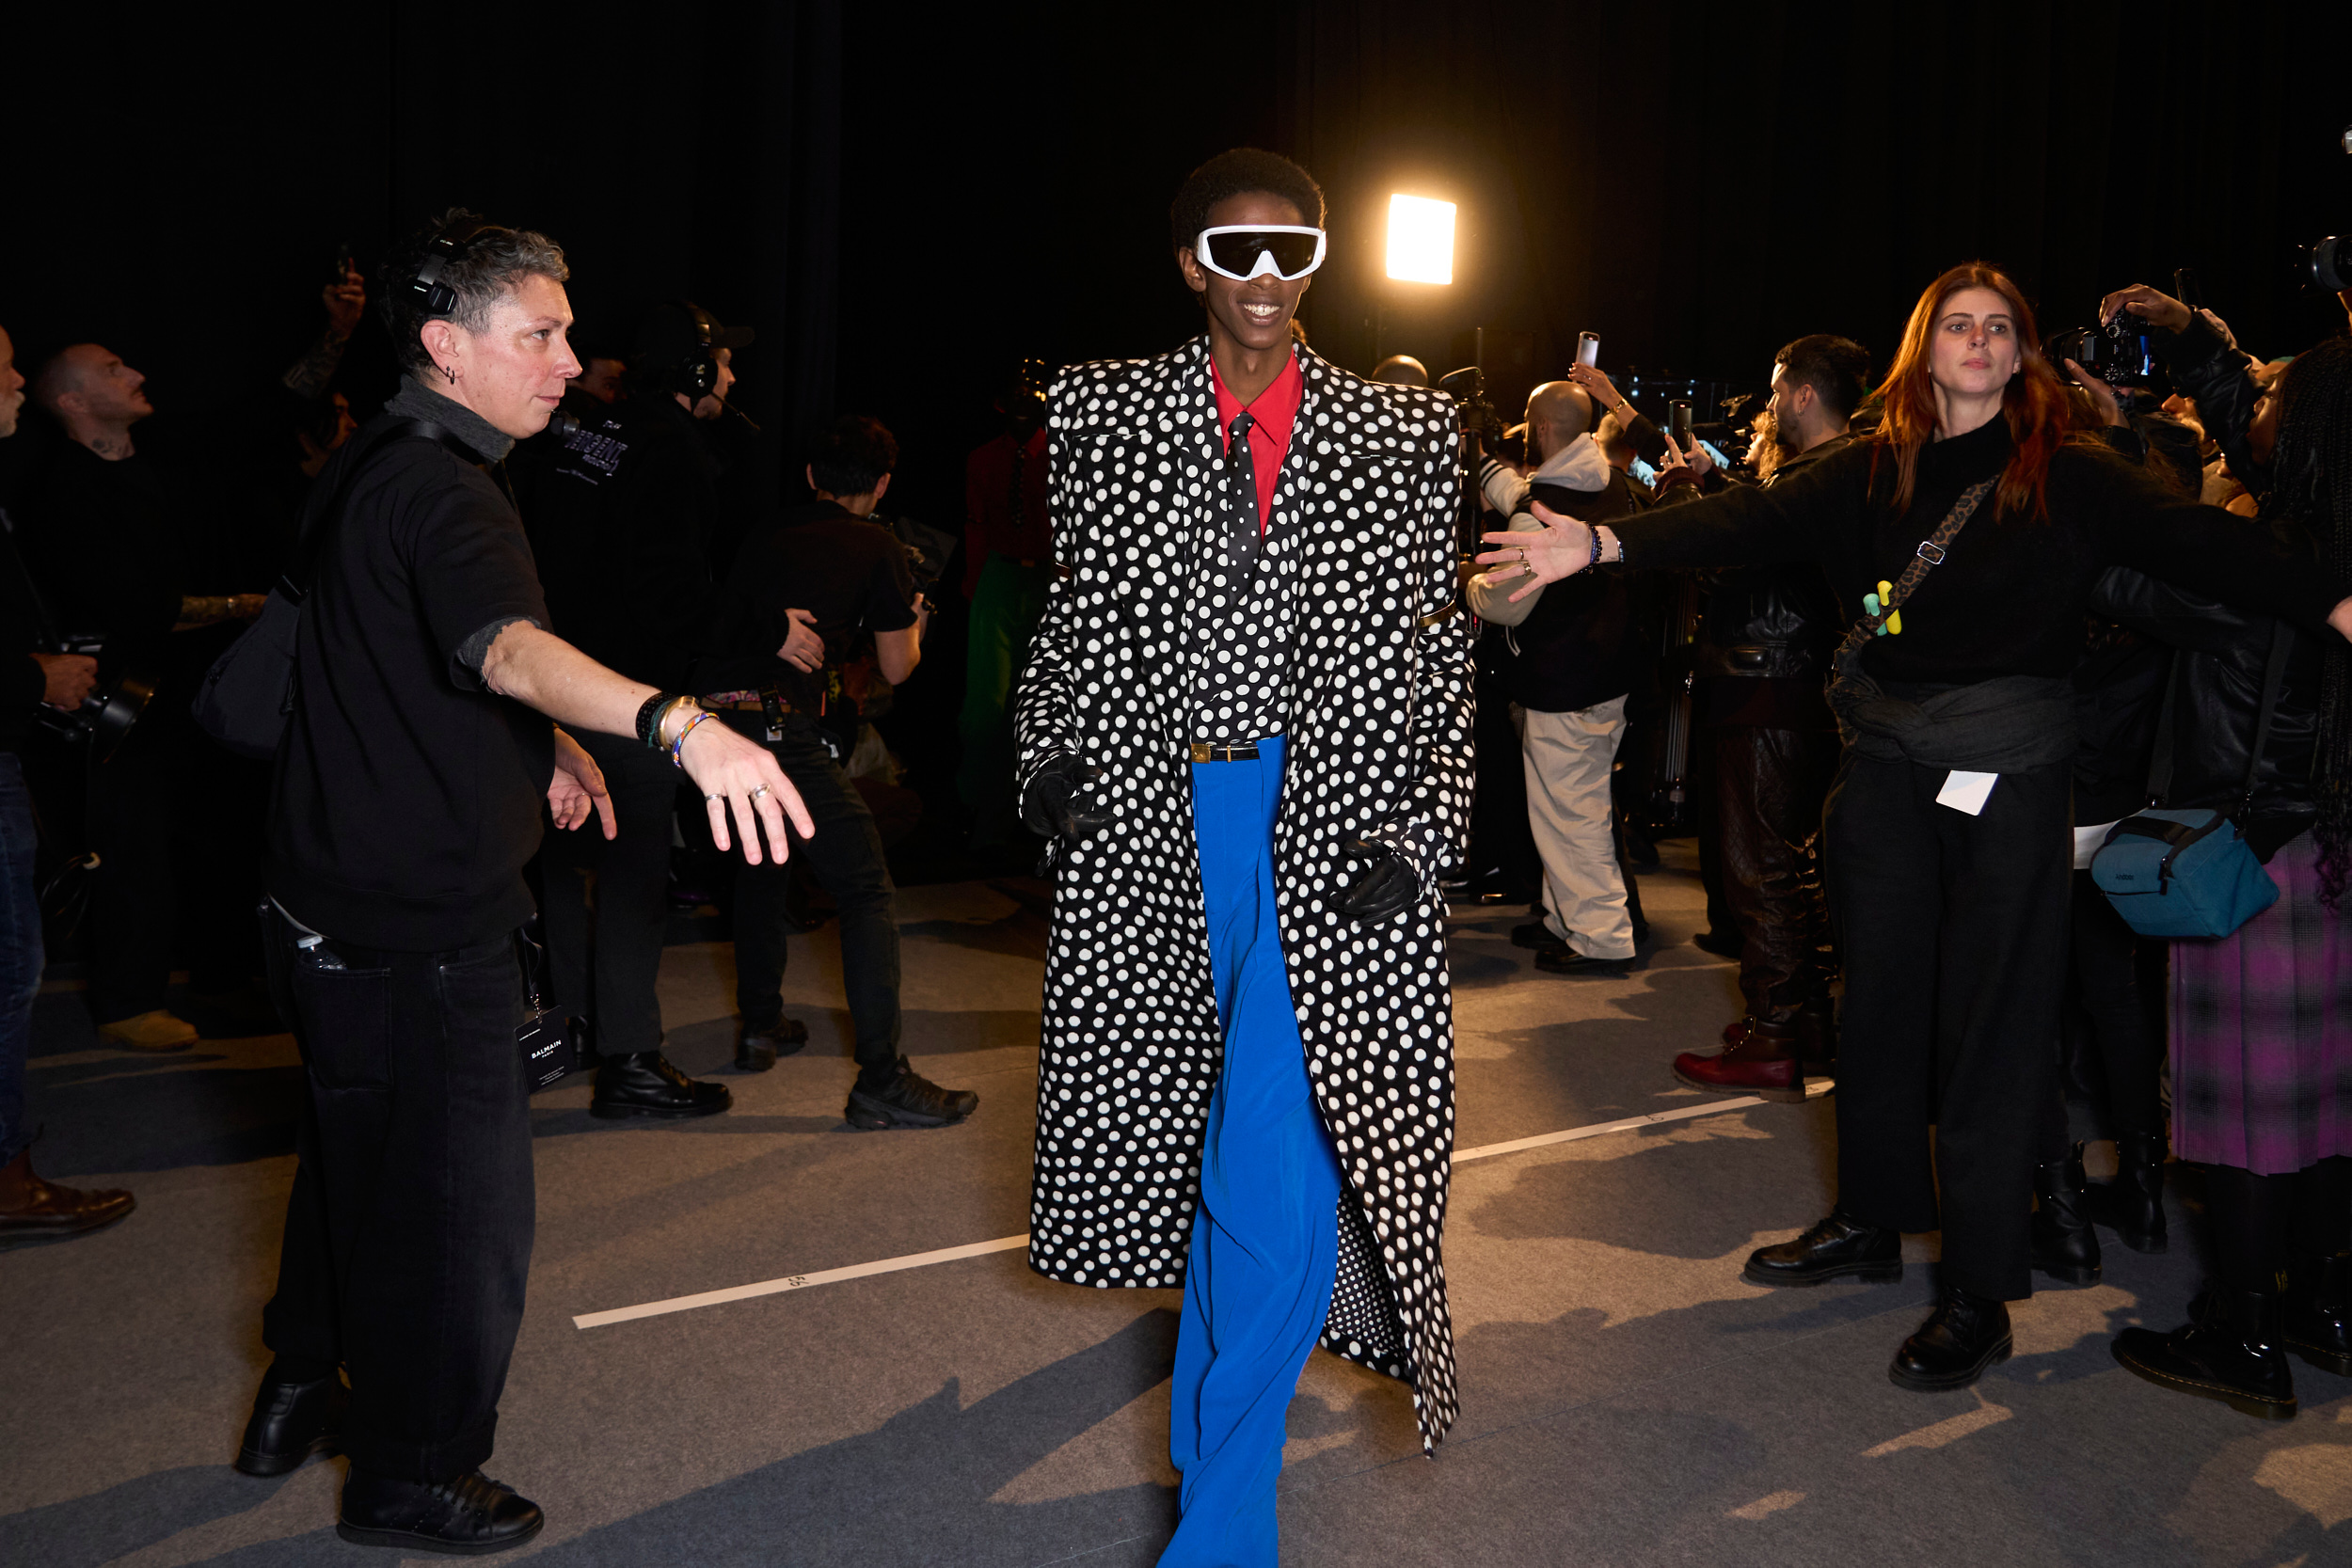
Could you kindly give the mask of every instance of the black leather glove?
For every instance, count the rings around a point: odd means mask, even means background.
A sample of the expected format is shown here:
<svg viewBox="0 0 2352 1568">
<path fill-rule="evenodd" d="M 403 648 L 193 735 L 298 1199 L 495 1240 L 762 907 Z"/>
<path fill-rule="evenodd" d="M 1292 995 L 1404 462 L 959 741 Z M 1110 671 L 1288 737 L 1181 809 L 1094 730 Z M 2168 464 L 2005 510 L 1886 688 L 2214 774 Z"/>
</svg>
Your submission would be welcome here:
<svg viewBox="0 0 2352 1568">
<path fill-rule="evenodd" d="M 1330 905 L 1335 911 L 1363 924 L 1385 920 L 1409 908 L 1420 897 L 1420 882 L 1415 871 L 1401 853 L 1391 847 L 1351 837 L 1343 847 L 1349 856 L 1369 857 L 1373 863 Z"/>
<path fill-rule="evenodd" d="M 1024 823 L 1032 832 L 1071 845 L 1079 844 L 1112 818 L 1109 812 L 1085 813 L 1074 811 L 1070 801 L 1079 786 L 1102 778 L 1102 769 L 1087 765 L 1074 755 L 1064 755 L 1048 762 L 1032 777 L 1025 792 L 1022 808 Z"/>
</svg>

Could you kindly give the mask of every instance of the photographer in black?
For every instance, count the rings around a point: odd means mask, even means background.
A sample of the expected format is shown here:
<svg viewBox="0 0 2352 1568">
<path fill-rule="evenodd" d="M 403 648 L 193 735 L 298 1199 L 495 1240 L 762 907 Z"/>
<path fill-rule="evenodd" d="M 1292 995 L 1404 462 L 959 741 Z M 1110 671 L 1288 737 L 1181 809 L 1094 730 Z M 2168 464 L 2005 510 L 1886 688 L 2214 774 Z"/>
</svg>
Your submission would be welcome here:
<svg viewBox="0 0 2352 1568">
<path fill-rule="evenodd" d="M 808 868 L 839 907 L 842 962 L 859 1070 L 844 1117 L 859 1129 L 937 1126 L 962 1120 L 977 1106 L 977 1093 L 941 1088 L 914 1071 L 901 1053 L 900 967 L 893 886 L 872 815 L 840 764 L 855 741 L 858 711 L 843 673 L 869 636 L 882 677 L 897 686 L 915 669 L 930 607 L 915 591 L 902 545 L 869 518 L 888 489 L 898 446 L 888 431 L 873 420 L 846 415 L 823 436 L 806 470 L 814 499 L 747 540 L 723 593 L 710 655 L 699 667 L 699 684 L 732 727 L 764 743 L 805 800 L 819 832 L 805 848 Z M 782 986 L 786 958 L 787 868 L 774 864 L 738 876 L 735 911 L 740 1068 L 759 1071 L 802 1047 L 805 1030 L 784 1030 Z M 780 654 L 802 613 L 809 613 L 823 642 L 823 664 L 814 670 Z"/>
<path fill-rule="evenodd" d="M 378 299 L 405 377 L 385 409 L 326 466 L 307 525 L 318 531 L 294 659 L 294 709 L 277 753 L 266 914 L 272 985 L 304 1055 L 309 1090 L 275 1295 L 263 1313 L 263 1339 L 277 1357 L 262 1380 L 236 1462 L 246 1474 L 279 1475 L 333 1442 L 350 1457 L 337 1530 L 346 1540 L 415 1551 L 487 1552 L 520 1544 L 542 1527 L 538 1507 L 483 1475 L 524 1299 L 534 1217 L 528 1085 L 516 1036 L 525 1012 L 516 932 L 533 910 L 523 868 L 540 846 L 544 807 L 567 832 L 596 815 L 612 834 L 612 802 L 596 762 L 549 720 L 663 750 L 705 796 L 713 838 L 726 847 L 730 814 L 747 862 L 787 853 L 787 822 L 814 831 L 797 795 L 771 760 L 681 696 L 615 674 L 556 637 L 501 465 L 515 442 L 543 429 L 574 372 L 562 252 L 543 237 L 453 211 L 394 255 Z"/>
<path fill-rule="evenodd" d="M 82 1190 L 44 1182 L 32 1169 L 24 1092 L 32 1008 L 41 982 L 45 956 L 34 863 L 38 837 L 20 752 L 40 705 L 68 709 L 78 706 L 95 687 L 98 662 L 90 656 L 43 651 L 46 616 L 18 557 L 11 530 L 0 527 L 0 1247 L 83 1233 L 118 1222 L 135 1207 L 132 1194 L 119 1190 Z M 15 436 L 24 380 L 15 369 L 12 340 L 0 329 L 0 440 Z"/>
<path fill-rule="evenodd" d="M 630 373 L 634 396 L 609 405 L 568 388 L 565 408 L 595 411 L 565 429 L 551 428 L 519 447 L 512 466 L 516 493 L 554 626 L 579 649 L 613 671 L 665 690 L 684 689 L 714 596 L 705 546 L 717 525 L 716 464 L 702 437 L 696 404 L 723 396 L 733 374 L 726 359 L 752 333 L 724 327 L 697 306 L 679 301 L 658 307 L 643 331 Z M 604 773 L 619 832 L 613 840 L 579 832 L 549 835 L 542 851 L 543 910 L 553 996 L 585 1014 L 600 1061 L 590 1112 L 600 1118 L 698 1117 L 725 1111 L 732 1097 L 723 1085 L 692 1082 L 665 1057 L 657 981 L 668 911 L 667 885 L 677 773 L 667 758 L 627 736 L 587 735 L 580 741 Z M 818 652 L 814 634 L 801 632 L 805 657 Z"/>
</svg>

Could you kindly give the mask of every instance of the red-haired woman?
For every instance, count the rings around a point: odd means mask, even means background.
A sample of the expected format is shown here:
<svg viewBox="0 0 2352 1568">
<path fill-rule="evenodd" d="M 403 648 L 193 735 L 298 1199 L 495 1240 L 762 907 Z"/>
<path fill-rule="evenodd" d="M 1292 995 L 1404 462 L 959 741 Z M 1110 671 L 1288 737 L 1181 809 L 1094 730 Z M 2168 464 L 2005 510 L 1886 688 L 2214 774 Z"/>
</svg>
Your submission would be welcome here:
<svg viewBox="0 0 2352 1568">
<path fill-rule="evenodd" d="M 1811 1285 L 1840 1276 L 1899 1280 L 1901 1233 L 1937 1227 L 1944 1233 L 1936 1307 L 1889 1366 L 1896 1384 L 1923 1391 L 1964 1387 L 2010 1353 L 2008 1302 L 2030 1296 L 2032 1270 L 2060 1266 L 2036 1248 L 2030 1224 L 2037 1186 L 2063 1180 L 2065 1165 L 2044 1166 L 2059 1105 L 2056 1044 L 2068 940 L 2071 770 L 2077 744 L 2069 684 L 2090 586 L 2108 564 L 2131 565 L 2327 636 L 2352 629 L 2347 589 L 2237 517 L 2176 498 L 2090 437 L 2074 437 L 2064 381 L 2042 351 L 2030 309 L 2007 276 L 1975 262 L 1947 271 L 1918 300 L 1883 388 L 1881 429 L 1783 485 L 1729 492 L 1610 527 L 1549 518 L 1546 534 L 1489 534 L 1488 565 L 1525 560 L 1533 586 L 1601 562 L 1694 568 L 1817 559 L 1852 610 L 1915 561 L 1931 562 L 1891 626 L 1846 659 L 1830 694 L 1847 744 L 1825 819 L 1829 880 L 1845 943 L 1847 989 L 1837 1100 L 1838 1197 L 1830 1215 L 1793 1240 L 1752 1254 L 1744 1275 L 1756 1284 Z"/>
</svg>

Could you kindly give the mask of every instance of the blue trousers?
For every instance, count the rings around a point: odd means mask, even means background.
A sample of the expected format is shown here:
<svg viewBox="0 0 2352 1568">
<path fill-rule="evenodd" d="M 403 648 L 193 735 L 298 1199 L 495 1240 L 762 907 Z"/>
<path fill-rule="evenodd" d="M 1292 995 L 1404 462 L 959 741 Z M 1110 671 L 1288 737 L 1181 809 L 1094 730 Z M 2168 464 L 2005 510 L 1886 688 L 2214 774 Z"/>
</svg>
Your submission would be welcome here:
<svg viewBox="0 0 2352 1568">
<path fill-rule="evenodd" d="M 1215 988 L 1224 1041 L 1223 1072 L 1211 1100 L 1173 1378 L 1170 1456 L 1182 1477 L 1180 1527 L 1159 1560 L 1160 1568 L 1273 1568 L 1278 1551 L 1275 1491 L 1285 1438 L 1285 1415 L 1301 1370 L 1324 1326 L 1334 1284 L 1341 1171 L 1314 1104 L 1276 924 L 1272 832 L 1281 790 L 1283 748 L 1279 737 L 1260 743 L 1260 760 L 1193 765 L 1193 798 Z"/>
</svg>

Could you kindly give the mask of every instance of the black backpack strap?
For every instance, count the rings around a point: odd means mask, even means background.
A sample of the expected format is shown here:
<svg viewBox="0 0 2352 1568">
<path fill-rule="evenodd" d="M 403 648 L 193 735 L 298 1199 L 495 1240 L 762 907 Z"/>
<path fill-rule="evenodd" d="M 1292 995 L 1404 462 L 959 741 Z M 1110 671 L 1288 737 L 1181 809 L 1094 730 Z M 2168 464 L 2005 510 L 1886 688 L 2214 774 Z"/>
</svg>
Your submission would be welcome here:
<svg viewBox="0 0 2352 1568">
<path fill-rule="evenodd" d="M 311 515 L 297 544 L 294 555 L 278 587 L 292 603 L 301 604 L 315 572 L 319 555 L 349 499 L 358 479 L 382 451 L 399 440 L 418 438 L 448 443 L 455 439 L 450 432 L 431 421 L 411 418 L 396 419 L 374 433 L 343 471 L 326 503 Z"/>
<path fill-rule="evenodd" d="M 2284 620 L 2276 623 L 2265 673 L 2256 724 L 2250 748 L 2242 797 L 2242 813 L 2250 813 L 2262 757 L 2269 737 L 2278 702 L 2296 635 Z"/>
</svg>

